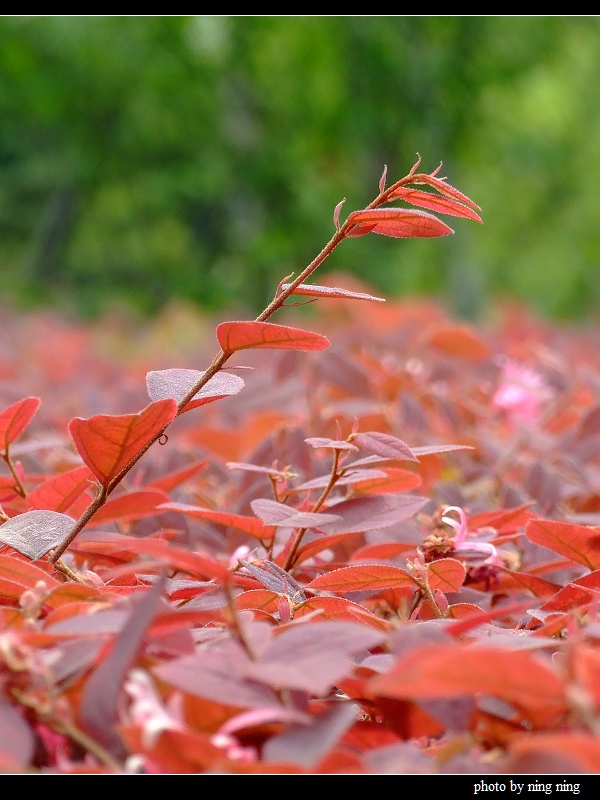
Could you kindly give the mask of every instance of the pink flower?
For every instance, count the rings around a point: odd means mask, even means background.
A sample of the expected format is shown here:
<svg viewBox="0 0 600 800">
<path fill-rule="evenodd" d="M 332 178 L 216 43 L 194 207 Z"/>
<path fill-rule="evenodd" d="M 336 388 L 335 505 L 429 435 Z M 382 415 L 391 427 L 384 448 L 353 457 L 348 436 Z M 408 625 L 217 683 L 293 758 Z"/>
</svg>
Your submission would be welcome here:
<svg viewBox="0 0 600 800">
<path fill-rule="evenodd" d="M 164 705 L 147 672 L 141 669 L 132 669 L 123 687 L 132 700 L 128 710 L 128 715 L 131 722 L 142 728 L 142 741 L 145 747 L 151 747 L 163 730 L 185 730 L 183 715 L 182 704 L 183 697 L 179 694 L 175 694 L 169 702 L 168 707 Z"/>
<path fill-rule="evenodd" d="M 500 383 L 492 399 L 492 404 L 495 409 L 505 411 L 513 420 L 528 423 L 537 421 L 544 403 L 553 397 L 553 392 L 541 374 L 527 366 L 510 359 L 506 359 L 503 364 L 502 373 Z"/>
<path fill-rule="evenodd" d="M 455 547 L 453 557 L 462 558 L 468 560 L 471 566 L 483 565 L 500 566 L 505 566 L 504 562 L 500 557 L 495 546 L 488 542 L 465 541 L 470 534 L 468 528 L 466 515 L 463 509 L 457 506 L 448 506 L 444 511 L 442 521 L 456 531 L 456 535 L 451 540 Z M 448 512 L 456 512 L 459 518 L 459 522 L 453 516 L 448 516 Z"/>
</svg>

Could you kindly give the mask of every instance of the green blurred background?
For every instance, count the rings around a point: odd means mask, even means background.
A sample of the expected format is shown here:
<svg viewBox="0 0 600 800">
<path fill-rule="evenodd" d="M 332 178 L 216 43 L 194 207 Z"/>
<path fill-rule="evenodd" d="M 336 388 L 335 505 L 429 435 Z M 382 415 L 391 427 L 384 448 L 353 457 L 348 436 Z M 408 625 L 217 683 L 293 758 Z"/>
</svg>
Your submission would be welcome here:
<svg viewBox="0 0 600 800">
<path fill-rule="evenodd" d="M 478 317 L 501 295 L 511 294 L 544 314 L 574 318 L 596 313 L 600 300 L 600 17 L 223 17 L 0 17 L 0 299 L 18 305 L 52 303 L 88 316 L 120 302 L 151 314 L 173 298 L 187 298 L 210 310 L 236 307 L 261 310 L 284 275 L 300 271 L 333 234 L 332 209 L 345 196 L 344 212 L 362 208 L 374 197 L 384 163 L 391 182 L 406 174 L 420 152 L 423 171 L 431 171 L 443 160 L 442 176 L 481 205 L 485 225 L 445 217 L 457 235 L 437 240 L 397 241 L 373 235 L 345 242 L 324 268 L 350 271 L 390 296 L 430 295 L 443 298 L 458 315 Z"/>
</svg>

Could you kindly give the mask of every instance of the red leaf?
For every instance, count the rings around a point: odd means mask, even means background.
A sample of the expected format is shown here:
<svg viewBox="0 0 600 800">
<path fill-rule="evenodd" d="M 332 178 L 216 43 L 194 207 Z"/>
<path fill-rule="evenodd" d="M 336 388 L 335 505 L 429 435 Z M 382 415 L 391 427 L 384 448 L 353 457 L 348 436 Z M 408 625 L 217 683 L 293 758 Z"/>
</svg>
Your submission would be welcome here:
<svg viewBox="0 0 600 800">
<path fill-rule="evenodd" d="M 433 175 L 423 174 L 418 174 L 413 176 L 413 183 L 430 185 L 442 194 L 455 199 L 473 208 L 480 210 L 480 207 L 464 194 L 450 185 L 443 179 L 437 178 Z"/>
<path fill-rule="evenodd" d="M 424 335 L 424 342 L 446 353 L 471 360 L 482 360 L 490 357 L 490 348 L 470 326 L 464 325 L 449 325 L 438 326 Z"/>
<path fill-rule="evenodd" d="M 363 226 L 374 226 L 369 229 L 374 233 L 399 238 L 429 238 L 443 236 L 454 233 L 452 229 L 432 214 L 423 211 L 408 209 L 373 209 L 354 212 L 350 214 L 347 221 L 352 224 Z"/>
<path fill-rule="evenodd" d="M 390 199 L 400 199 L 413 205 L 454 216 L 471 219 L 482 223 L 481 217 L 474 211 L 462 203 L 450 198 L 442 197 L 424 191 L 400 187 L 391 195 Z"/>
<path fill-rule="evenodd" d="M 194 463 L 189 466 L 171 473 L 164 474 L 159 478 L 148 483 L 146 488 L 156 488 L 168 492 L 184 483 L 185 481 L 194 476 L 205 468 L 207 464 L 207 460 L 202 460 Z"/>
<path fill-rule="evenodd" d="M 67 511 L 70 507 L 84 491 L 92 486 L 96 486 L 92 473 L 87 466 L 81 466 L 48 479 L 27 496 L 27 503 L 30 509 L 43 509 L 61 512 Z"/>
<path fill-rule="evenodd" d="M 179 403 L 183 398 L 202 377 L 204 372 L 188 369 L 169 369 L 165 370 L 147 372 L 146 383 L 149 397 L 154 401 L 163 399 L 172 398 Z M 222 398 L 236 394 L 244 387 L 244 382 L 241 377 L 224 372 L 218 372 L 198 391 L 182 410 L 182 413 Z"/>
<path fill-rule="evenodd" d="M 343 567 L 317 577 L 305 586 L 304 589 L 333 591 L 341 593 L 360 591 L 373 591 L 399 587 L 415 583 L 410 573 L 400 568 L 390 565 L 366 564 L 353 566 Z"/>
<path fill-rule="evenodd" d="M 329 340 L 320 334 L 296 328 L 264 322 L 248 321 L 234 321 L 221 323 L 216 330 L 219 343 L 224 353 L 228 354 L 243 349 L 288 349 L 312 351 L 322 350 L 329 346 Z"/>
<path fill-rule="evenodd" d="M 431 562 L 427 567 L 428 577 L 428 581 L 431 591 L 439 590 L 443 592 L 458 592 L 464 581 L 466 576 L 466 572 L 464 566 L 457 560 L 450 558 L 444 558 Z"/>
<path fill-rule="evenodd" d="M 168 510 L 182 513 L 194 517 L 208 520 L 227 527 L 231 527 L 244 532 L 262 541 L 272 539 L 275 533 L 275 528 L 272 526 L 265 525 L 259 520 L 253 517 L 217 511 L 196 506 L 189 505 L 181 503 L 166 503 L 162 505 L 162 510 L 166 511 Z"/>
<path fill-rule="evenodd" d="M 352 561 L 358 560 L 363 561 L 371 559 L 383 560 L 395 558 L 409 550 L 414 549 L 414 545 L 400 542 L 383 542 L 378 544 L 366 545 L 355 551 L 351 558 Z"/>
<path fill-rule="evenodd" d="M 168 494 L 158 489 L 144 489 L 115 497 L 107 501 L 96 513 L 88 523 L 89 528 L 117 520 L 134 520 L 162 513 L 157 507 L 168 501 Z"/>
<path fill-rule="evenodd" d="M 39 581 L 43 581 L 46 585 L 49 591 L 61 585 L 57 580 L 36 565 L 17 557 L 4 555 L 0 555 L 0 578 L 7 578 L 23 587 L 21 593 L 26 589 L 32 589 Z"/>
<path fill-rule="evenodd" d="M 583 564 L 591 570 L 600 569 L 600 531 L 583 526 L 559 521 L 535 519 L 528 522 L 525 529 L 526 535 L 529 540 L 564 556 L 577 563 Z"/>
<path fill-rule="evenodd" d="M 359 493 L 371 495 L 392 494 L 402 493 L 416 489 L 422 484 L 422 480 L 421 476 L 413 472 L 399 468 L 390 468 L 385 469 L 387 474 L 385 477 L 377 475 L 370 477 L 360 476 L 363 478 L 354 484 L 354 490 Z M 338 481 L 336 485 L 340 485 L 341 481 Z"/>
<path fill-rule="evenodd" d="M 340 288 L 311 284 L 299 284 L 292 292 L 293 295 L 300 295 L 316 297 L 368 300 L 372 301 L 385 302 L 385 298 L 374 296 L 366 293 L 356 292 Z M 286 283 L 282 285 L 282 290 L 286 289 L 292 284 Z"/>
<path fill-rule="evenodd" d="M 551 667 L 528 652 L 489 647 L 434 644 L 421 647 L 400 658 L 388 673 L 375 677 L 368 688 L 376 694 L 398 698 L 421 699 L 451 698 L 480 692 L 499 698 L 513 705 L 538 726 L 553 724 L 567 710 L 564 685 Z"/>
<path fill-rule="evenodd" d="M 174 399 L 164 399 L 152 403 L 138 414 L 120 415 L 98 415 L 88 419 L 74 418 L 68 426 L 79 455 L 106 489 L 111 482 L 174 418 L 177 412 L 177 405 Z"/>
<path fill-rule="evenodd" d="M 214 579 L 225 584 L 232 575 L 227 568 L 207 554 L 195 552 L 168 544 L 165 540 L 155 539 L 138 539 L 130 538 L 125 541 L 119 540 L 112 542 L 106 542 L 107 548 L 106 552 L 110 552 L 109 546 L 113 545 L 115 550 L 122 550 L 126 548 L 135 553 L 151 555 L 161 559 L 167 564 L 196 578 L 207 579 Z"/>
<path fill-rule="evenodd" d="M 35 397 L 28 397 L 13 404 L 0 413 L 0 445 L 2 452 L 6 452 L 11 442 L 19 436 L 26 427 L 36 412 L 41 402 L 39 398 Z"/>
<path fill-rule="evenodd" d="M 294 620 L 307 616 L 313 617 L 316 611 L 319 615 L 319 619 L 330 620 L 342 620 L 362 623 L 380 631 L 388 631 L 389 623 L 373 614 L 362 606 L 344 598 L 323 596 L 319 596 L 310 599 L 300 605 L 294 612 Z"/>
</svg>

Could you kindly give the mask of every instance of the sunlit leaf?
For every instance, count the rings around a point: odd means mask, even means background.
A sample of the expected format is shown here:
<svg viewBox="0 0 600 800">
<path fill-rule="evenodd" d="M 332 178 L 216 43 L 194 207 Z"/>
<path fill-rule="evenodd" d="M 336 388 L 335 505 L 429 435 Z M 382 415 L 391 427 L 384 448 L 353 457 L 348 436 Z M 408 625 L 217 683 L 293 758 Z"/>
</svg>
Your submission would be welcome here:
<svg viewBox="0 0 600 800">
<path fill-rule="evenodd" d="M 427 238 L 443 236 L 454 233 L 452 229 L 432 214 L 423 211 L 410 209 L 371 209 L 354 212 L 348 216 L 348 222 L 355 225 L 370 227 L 370 231 L 383 235 L 398 238 Z"/>
<path fill-rule="evenodd" d="M 61 512 L 67 511 L 79 496 L 86 490 L 96 486 L 93 475 L 87 466 L 82 466 L 51 477 L 27 495 L 27 504 L 32 509 L 43 509 Z"/>
<path fill-rule="evenodd" d="M 287 349 L 311 351 L 323 350 L 329 346 L 329 340 L 320 334 L 309 331 L 271 323 L 250 321 L 233 321 L 221 323 L 216 329 L 218 341 L 223 351 L 228 354 L 243 349 Z"/>
<path fill-rule="evenodd" d="M 369 564 L 362 564 L 358 565 L 339 568 L 315 578 L 305 586 L 305 590 L 323 590 L 341 593 L 360 591 L 373 591 L 409 585 L 414 585 L 414 580 L 410 573 L 400 568 L 391 565 Z"/>
<path fill-rule="evenodd" d="M 443 592 L 458 592 L 464 581 L 466 576 L 466 572 L 464 566 L 458 560 L 451 558 L 444 558 L 433 561 L 427 565 L 428 581 L 431 591 L 439 590 Z"/>
<path fill-rule="evenodd" d="M 28 397 L 13 404 L 7 408 L 0 412 L 0 451 L 5 452 L 9 446 L 23 431 L 29 423 L 36 412 L 41 402 L 39 398 L 35 397 Z"/>
<path fill-rule="evenodd" d="M 410 189 L 403 187 L 399 187 L 389 199 L 400 199 L 413 205 L 433 211 L 459 217 L 471 219 L 481 223 L 482 219 L 474 210 L 452 198 L 436 195 L 432 193 L 414 189 Z"/>
<path fill-rule="evenodd" d="M 170 502 L 162 505 L 161 510 L 178 512 L 188 516 L 207 520 L 227 527 L 231 527 L 244 532 L 260 540 L 271 540 L 275 533 L 275 528 L 271 525 L 266 525 L 260 520 L 254 517 L 218 511 L 188 504 Z"/>
<path fill-rule="evenodd" d="M 164 399 L 152 403 L 138 414 L 118 415 L 97 415 L 88 419 L 74 418 L 69 425 L 69 430 L 80 456 L 104 487 L 108 487 L 113 479 L 174 419 L 177 411 L 177 403 L 172 399 Z"/>
<path fill-rule="evenodd" d="M 582 564 L 593 570 L 600 569 L 600 531 L 580 525 L 553 520 L 535 519 L 528 522 L 525 529 L 526 535 L 529 540 L 564 556 L 577 563 Z"/>
</svg>

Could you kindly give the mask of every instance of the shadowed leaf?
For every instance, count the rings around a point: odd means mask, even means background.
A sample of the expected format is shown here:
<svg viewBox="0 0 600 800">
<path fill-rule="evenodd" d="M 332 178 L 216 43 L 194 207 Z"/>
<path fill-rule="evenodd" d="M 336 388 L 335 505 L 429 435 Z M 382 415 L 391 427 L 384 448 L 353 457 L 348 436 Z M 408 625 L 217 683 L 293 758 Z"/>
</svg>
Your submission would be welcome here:
<svg viewBox="0 0 600 800">
<path fill-rule="evenodd" d="M 65 512 L 85 490 L 96 486 L 93 475 L 87 466 L 81 466 L 50 478 L 33 491 L 27 495 L 27 503 L 31 509 L 46 510 Z"/>
</svg>

